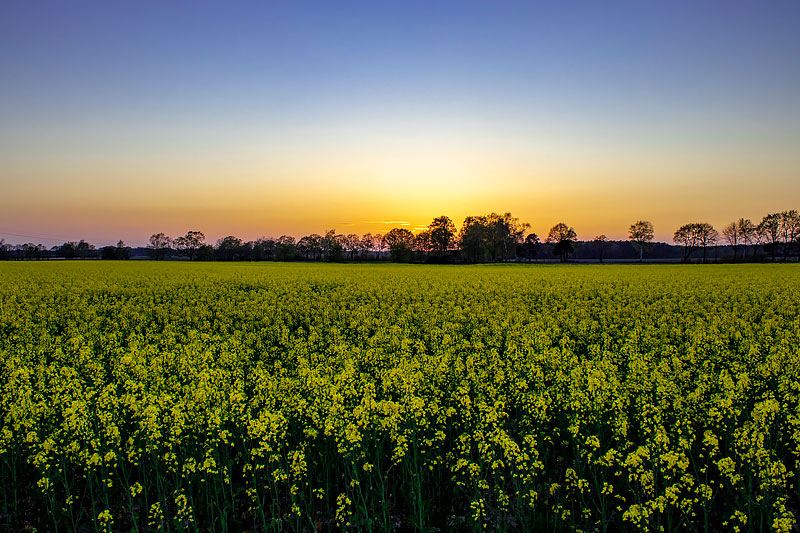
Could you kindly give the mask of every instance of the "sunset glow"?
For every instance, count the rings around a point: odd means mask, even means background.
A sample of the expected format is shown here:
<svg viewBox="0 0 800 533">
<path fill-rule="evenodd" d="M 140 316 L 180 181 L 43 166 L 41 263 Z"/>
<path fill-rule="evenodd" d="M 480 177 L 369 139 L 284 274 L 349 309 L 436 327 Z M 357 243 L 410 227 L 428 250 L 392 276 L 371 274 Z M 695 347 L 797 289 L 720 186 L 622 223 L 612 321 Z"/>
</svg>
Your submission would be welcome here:
<svg viewBox="0 0 800 533">
<path fill-rule="evenodd" d="M 599 4 L 590 2 L 543 8 L 528 4 L 500 7 L 492 3 L 312 4 L 44 4 L 11 1 L 0 6 L 0 237 L 10 242 L 41 241 L 48 245 L 80 238 L 107 245 L 121 239 L 138 246 L 157 230 L 174 235 L 200 229 L 212 240 L 231 233 L 246 238 L 317 232 L 382 232 L 398 225 L 417 230 L 444 213 L 459 225 L 466 215 L 510 211 L 541 234 L 558 221 L 568 222 L 586 240 L 600 233 L 622 239 L 633 220 L 652 220 L 658 240 L 668 241 L 678 225 L 700 219 L 721 226 L 732 220 L 795 207 L 800 196 L 800 5 L 796 2 Z"/>
</svg>

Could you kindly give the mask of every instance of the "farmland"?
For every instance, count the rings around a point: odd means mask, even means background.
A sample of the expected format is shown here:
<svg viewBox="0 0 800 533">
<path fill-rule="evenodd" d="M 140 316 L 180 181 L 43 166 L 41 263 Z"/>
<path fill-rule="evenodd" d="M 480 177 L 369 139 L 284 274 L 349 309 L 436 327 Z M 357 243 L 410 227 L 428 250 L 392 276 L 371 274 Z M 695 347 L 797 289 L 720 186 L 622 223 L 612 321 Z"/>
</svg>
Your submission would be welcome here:
<svg viewBox="0 0 800 533">
<path fill-rule="evenodd" d="M 20 529 L 27 524 L 46 530 L 337 530 L 341 529 L 642 530 L 796 530 L 800 514 L 800 270 L 792 265 L 603 266 L 459 266 L 48 262 L 0 264 L 0 529 Z"/>
</svg>

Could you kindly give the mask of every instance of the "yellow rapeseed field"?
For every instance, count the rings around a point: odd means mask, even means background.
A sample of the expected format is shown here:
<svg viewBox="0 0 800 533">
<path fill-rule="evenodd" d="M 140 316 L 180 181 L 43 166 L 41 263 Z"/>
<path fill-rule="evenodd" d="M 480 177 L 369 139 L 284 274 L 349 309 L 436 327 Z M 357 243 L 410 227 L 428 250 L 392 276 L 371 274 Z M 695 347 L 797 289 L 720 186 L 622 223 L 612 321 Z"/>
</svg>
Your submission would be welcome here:
<svg viewBox="0 0 800 533">
<path fill-rule="evenodd" d="M 441 530 L 624 530 L 797 531 L 800 514 L 800 269 L 793 265 L 587 266 L 433 266 L 91 262 L 0 263 L 0 529 L 81 530 Z"/>
</svg>

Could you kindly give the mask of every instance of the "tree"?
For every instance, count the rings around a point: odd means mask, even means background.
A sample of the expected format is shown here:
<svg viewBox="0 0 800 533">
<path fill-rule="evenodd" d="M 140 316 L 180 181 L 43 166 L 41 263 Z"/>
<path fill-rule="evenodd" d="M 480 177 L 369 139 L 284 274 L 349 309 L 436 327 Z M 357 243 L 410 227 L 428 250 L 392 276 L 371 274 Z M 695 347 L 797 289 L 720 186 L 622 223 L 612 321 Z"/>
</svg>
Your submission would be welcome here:
<svg viewBox="0 0 800 533">
<path fill-rule="evenodd" d="M 773 213 L 764 216 L 758 226 L 758 231 L 762 239 L 765 243 L 770 245 L 770 250 L 772 261 L 775 261 L 778 243 L 780 238 L 781 214 L 779 213 Z"/>
<path fill-rule="evenodd" d="M 489 229 L 486 217 L 480 216 L 467 216 L 463 223 L 459 235 L 459 245 L 466 261 L 477 262 L 481 259 L 486 248 L 487 236 Z"/>
<path fill-rule="evenodd" d="M 718 238 L 718 233 L 710 223 L 697 223 L 696 227 L 698 243 L 703 249 L 703 262 L 706 263 L 706 253 L 707 247 L 715 244 Z"/>
<path fill-rule="evenodd" d="M 455 243 L 456 229 L 452 221 L 449 217 L 443 215 L 433 219 L 433 221 L 428 225 L 429 238 L 433 251 L 439 254 L 443 254 L 450 250 Z"/>
<path fill-rule="evenodd" d="M 201 261 L 210 261 L 214 260 L 215 256 L 215 250 L 213 246 L 209 244 L 203 244 L 197 251 L 195 255 L 196 260 Z"/>
<path fill-rule="evenodd" d="M 525 232 L 532 226 L 526 222 L 520 222 L 519 218 L 513 217 L 511 213 L 507 212 L 502 217 L 502 224 L 504 228 L 504 259 L 513 259 L 516 255 L 517 248 L 524 242 Z"/>
<path fill-rule="evenodd" d="M 299 239 L 296 244 L 296 250 L 305 260 L 320 260 L 322 253 L 322 237 L 315 233 Z"/>
<path fill-rule="evenodd" d="M 684 248 L 684 253 L 683 262 L 688 262 L 690 255 L 698 246 L 698 240 L 697 223 L 690 223 L 682 226 L 674 232 L 673 240 L 674 242 L 683 246 Z"/>
<path fill-rule="evenodd" d="M 540 239 L 536 233 L 531 233 L 525 238 L 523 246 L 524 251 L 529 263 L 531 262 L 532 258 L 537 256 L 539 251 L 540 243 Z"/>
<path fill-rule="evenodd" d="M 486 226 L 485 236 L 486 238 L 485 248 L 489 253 L 492 262 L 499 260 L 504 261 L 511 258 L 515 255 L 517 246 L 522 243 L 525 230 L 531 226 L 526 223 L 521 223 L 518 218 L 512 216 L 510 212 L 506 212 L 502 216 L 492 212 L 484 218 Z"/>
<path fill-rule="evenodd" d="M 718 233 L 710 223 L 690 223 L 680 227 L 674 234 L 673 239 L 675 242 L 684 246 L 684 262 L 688 261 L 691 252 L 699 247 L 703 247 L 703 262 L 706 262 L 706 253 L 707 247 L 716 243 L 718 237 Z"/>
<path fill-rule="evenodd" d="M 30 242 L 24 244 L 14 245 L 13 250 L 16 257 L 26 259 L 42 259 L 46 257 L 47 249 L 41 244 L 35 244 Z"/>
<path fill-rule="evenodd" d="M 780 213 L 780 237 L 782 242 L 783 256 L 784 263 L 787 261 L 792 247 L 800 236 L 800 215 L 797 210 L 788 210 Z"/>
<path fill-rule="evenodd" d="M 126 260 L 130 258 L 131 253 L 130 248 L 126 246 L 124 242 L 121 239 L 116 246 L 106 246 L 101 249 L 101 259 L 118 260 Z"/>
<path fill-rule="evenodd" d="M 85 259 L 92 257 L 96 257 L 96 250 L 95 246 L 81 239 L 75 248 L 75 254 L 78 258 Z"/>
<path fill-rule="evenodd" d="M 188 231 L 186 235 L 175 239 L 174 244 L 177 251 L 188 257 L 191 262 L 194 259 L 199 249 L 203 246 L 205 239 L 205 235 L 199 231 Z"/>
<path fill-rule="evenodd" d="M 640 220 L 629 227 L 629 239 L 638 249 L 640 253 L 640 262 L 643 262 L 643 253 L 644 247 L 654 238 L 654 228 L 652 222 Z"/>
<path fill-rule="evenodd" d="M 565 262 L 570 254 L 574 251 L 574 243 L 577 239 L 577 235 L 574 229 L 562 222 L 557 224 L 550 229 L 546 242 L 554 245 L 553 249 L 553 253 L 559 257 L 561 262 Z"/>
<path fill-rule="evenodd" d="M 360 249 L 361 240 L 359 236 L 351 233 L 344 236 L 342 240 L 344 248 L 348 255 L 348 259 L 352 261 L 358 253 Z"/>
<path fill-rule="evenodd" d="M 361 255 L 368 259 L 370 253 L 374 250 L 375 246 L 374 237 L 371 233 L 365 233 L 361 238 L 359 245 L 359 251 Z"/>
<path fill-rule="evenodd" d="M 739 218 L 736 223 L 740 241 L 745 246 L 753 246 L 753 261 L 755 259 L 757 248 L 760 243 L 760 237 L 757 228 L 750 219 Z M 743 257 L 746 252 L 746 248 L 743 252 Z"/>
<path fill-rule="evenodd" d="M 738 250 L 742 243 L 742 236 L 740 232 L 740 226 L 736 222 L 732 222 L 723 228 L 722 233 L 728 244 L 734 250 L 734 262 L 736 262 Z"/>
<path fill-rule="evenodd" d="M 373 242 L 373 249 L 377 250 L 376 253 L 376 260 L 381 258 L 382 254 L 385 249 L 386 243 L 385 245 L 384 235 L 377 233 L 372 236 Z"/>
<path fill-rule="evenodd" d="M 275 240 L 261 237 L 251 243 L 252 253 L 252 257 L 254 261 L 264 261 L 273 259 L 275 250 Z"/>
<path fill-rule="evenodd" d="M 476 262 L 487 256 L 490 261 L 503 261 L 515 257 L 518 248 L 523 245 L 525 232 L 531 225 L 527 223 L 522 223 L 508 212 L 502 215 L 494 213 L 484 216 L 470 216 L 466 217 L 459 234 L 458 242 L 466 261 Z"/>
<path fill-rule="evenodd" d="M 218 240 L 216 244 L 216 255 L 218 260 L 225 261 L 230 261 L 242 258 L 241 255 L 242 240 L 234 236 L 230 235 Z"/>
<path fill-rule="evenodd" d="M 414 249 L 420 253 L 424 257 L 429 253 L 434 250 L 434 244 L 431 238 L 431 230 L 424 230 L 417 234 L 414 239 Z"/>
<path fill-rule="evenodd" d="M 415 238 L 412 232 L 404 228 L 392 228 L 384 237 L 384 241 L 390 252 L 390 257 L 393 262 L 410 262 L 412 258 L 413 247 Z"/>
<path fill-rule="evenodd" d="M 171 248 L 172 244 L 172 239 L 163 233 L 158 233 L 151 235 L 147 247 L 151 256 L 152 257 L 157 260 L 164 258 Z"/>
<path fill-rule="evenodd" d="M 62 257 L 66 259 L 71 259 L 75 257 L 76 253 L 76 249 L 77 243 L 73 241 L 65 242 L 61 245 L 53 248 L 52 250 L 57 257 Z"/>
<path fill-rule="evenodd" d="M 593 241 L 597 247 L 599 252 L 599 262 L 601 263 L 603 262 L 604 254 L 605 249 L 607 248 L 609 244 L 607 236 L 603 234 L 596 236 Z M 640 259 L 641 262 L 641 256 Z"/>
<path fill-rule="evenodd" d="M 278 261 L 289 261 L 295 258 L 296 250 L 296 242 L 294 237 L 286 235 L 283 235 L 276 240 L 275 253 L 275 259 Z"/>
<path fill-rule="evenodd" d="M 322 239 L 323 256 L 326 261 L 331 262 L 340 262 L 343 258 L 343 252 L 345 248 L 344 241 L 346 236 L 337 234 L 334 229 L 330 229 Z"/>
</svg>

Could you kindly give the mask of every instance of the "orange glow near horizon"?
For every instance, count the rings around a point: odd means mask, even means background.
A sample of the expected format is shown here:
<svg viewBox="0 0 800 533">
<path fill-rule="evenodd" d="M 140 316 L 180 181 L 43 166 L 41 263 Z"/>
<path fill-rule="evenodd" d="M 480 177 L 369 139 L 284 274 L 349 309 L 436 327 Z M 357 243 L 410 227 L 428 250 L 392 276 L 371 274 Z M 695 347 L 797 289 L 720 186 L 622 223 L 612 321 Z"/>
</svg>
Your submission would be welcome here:
<svg viewBox="0 0 800 533">
<path fill-rule="evenodd" d="M 112 243 L 121 238 L 130 244 L 143 244 L 152 233 L 161 231 L 174 236 L 197 229 L 213 240 L 231 234 L 247 239 L 285 234 L 300 236 L 334 229 L 341 233 L 382 233 L 397 225 L 418 231 L 438 215 L 448 215 L 459 228 L 465 216 L 510 212 L 544 238 L 552 225 L 562 221 L 576 228 L 581 240 L 603 233 L 612 239 L 626 239 L 628 226 L 640 218 L 654 222 L 657 240 L 669 242 L 675 229 L 686 222 L 704 220 L 719 227 L 741 216 L 758 220 L 766 213 L 791 208 L 775 198 L 800 198 L 800 185 L 793 179 L 800 165 L 796 156 L 772 158 L 726 152 L 683 155 L 646 146 L 631 151 L 610 145 L 540 139 L 523 141 L 444 130 L 439 137 L 374 137 L 368 142 L 357 139 L 324 139 L 301 150 L 293 143 L 282 153 L 263 152 L 260 145 L 246 149 L 221 146 L 203 153 L 183 150 L 160 156 L 62 154 L 48 159 L 8 158 L 4 172 L 23 177 L 6 184 L 0 217 L 0 230 Z M 751 187 L 750 177 L 766 170 L 783 189 L 779 195 L 771 188 Z"/>
<path fill-rule="evenodd" d="M 203 231 L 211 242 L 228 234 L 248 239 L 285 234 L 386 232 L 395 220 L 417 232 L 440 214 L 449 216 L 459 228 L 465 216 L 510 212 L 543 237 L 558 221 L 573 226 L 582 240 L 601 234 L 625 240 L 628 227 L 640 218 L 654 223 L 656 238 L 669 243 L 676 228 L 688 222 L 708 221 L 719 229 L 731 221 L 800 207 L 800 61 L 799 7 L 793 2 L 765 7 L 755 2 L 730 6 L 645 4 L 616 9 L 590 2 L 577 6 L 484 3 L 426 6 L 372 2 L 349 7 L 268 2 L 234 9 L 222 3 L 195 10 L 182 4 L 134 5 L 114 3 L 40 7 L 26 2 L 0 5 L 0 198 L 0 239 L 51 245 L 70 240 L 141 245 L 156 231 L 178 236 L 189 230 Z"/>
</svg>

